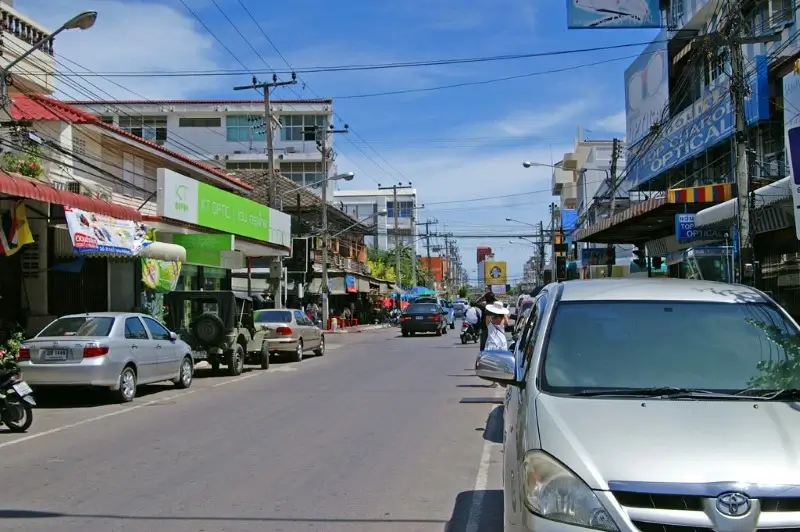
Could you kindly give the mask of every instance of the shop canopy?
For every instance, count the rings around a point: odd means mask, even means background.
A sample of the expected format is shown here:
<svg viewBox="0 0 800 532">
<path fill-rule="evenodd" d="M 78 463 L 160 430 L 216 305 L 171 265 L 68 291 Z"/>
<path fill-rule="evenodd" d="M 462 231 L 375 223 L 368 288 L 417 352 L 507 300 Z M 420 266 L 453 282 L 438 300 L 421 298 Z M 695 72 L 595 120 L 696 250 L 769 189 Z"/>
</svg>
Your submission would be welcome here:
<svg viewBox="0 0 800 532">
<path fill-rule="evenodd" d="M 408 292 L 412 297 L 431 296 L 436 295 L 436 292 L 429 288 L 420 286 L 416 286 L 412 288 Z"/>
<path fill-rule="evenodd" d="M 755 211 L 753 217 L 753 227 L 757 234 L 781 229 L 794 225 L 791 183 L 791 177 L 787 177 L 755 190 Z M 730 230 L 735 222 L 738 212 L 738 199 L 735 198 L 702 210 L 695 215 L 695 228 L 718 228 L 722 230 Z"/>
</svg>

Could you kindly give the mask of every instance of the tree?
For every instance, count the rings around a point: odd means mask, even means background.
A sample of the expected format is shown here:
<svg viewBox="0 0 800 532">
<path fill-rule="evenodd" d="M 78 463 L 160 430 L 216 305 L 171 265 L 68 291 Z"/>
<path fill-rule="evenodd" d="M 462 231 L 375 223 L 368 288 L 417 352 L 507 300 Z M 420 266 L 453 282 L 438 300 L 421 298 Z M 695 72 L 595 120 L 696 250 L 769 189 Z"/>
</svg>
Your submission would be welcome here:
<svg viewBox="0 0 800 532">
<path fill-rule="evenodd" d="M 464 298 L 468 297 L 468 293 L 469 289 L 467 286 L 463 285 L 458 289 L 458 297 L 463 298 Z"/>
<path fill-rule="evenodd" d="M 376 248 L 369 248 L 367 262 L 370 267 L 374 277 L 391 281 L 396 281 L 396 259 L 395 250 L 380 250 Z M 411 247 L 403 246 L 400 251 L 400 263 L 401 283 L 405 286 L 409 287 L 411 282 L 413 270 L 413 250 Z M 417 264 L 417 285 L 424 285 L 427 277 L 426 273 L 419 262 Z"/>
<path fill-rule="evenodd" d="M 759 320 L 748 319 L 747 322 L 763 331 L 768 340 L 782 351 L 782 356 L 760 361 L 757 365 L 759 373 L 748 382 L 748 387 L 771 390 L 794 389 L 800 387 L 800 335 L 787 335 L 778 327 Z"/>
</svg>

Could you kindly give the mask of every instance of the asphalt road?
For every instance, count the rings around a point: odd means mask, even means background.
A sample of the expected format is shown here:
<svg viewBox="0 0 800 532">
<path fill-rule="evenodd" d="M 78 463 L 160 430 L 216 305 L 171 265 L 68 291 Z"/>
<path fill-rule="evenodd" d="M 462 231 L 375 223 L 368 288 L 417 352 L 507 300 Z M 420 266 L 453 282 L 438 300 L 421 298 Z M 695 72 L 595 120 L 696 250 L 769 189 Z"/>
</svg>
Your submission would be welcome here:
<svg viewBox="0 0 800 532">
<path fill-rule="evenodd" d="M 166 385 L 140 389 L 143 395 L 128 405 L 95 404 L 96 397 L 75 394 L 65 406 L 43 394 L 31 432 L 21 436 L 0 432 L 0 529 L 22 531 L 100 532 L 297 531 L 502 531 L 501 457 L 503 388 L 491 388 L 472 375 L 477 346 L 461 346 L 455 330 L 443 337 L 423 336 L 400 338 L 398 329 L 330 336 L 328 354 L 296 364 L 275 364 L 266 372 L 256 369 L 238 377 L 198 377 L 189 391 L 178 391 Z"/>
</svg>

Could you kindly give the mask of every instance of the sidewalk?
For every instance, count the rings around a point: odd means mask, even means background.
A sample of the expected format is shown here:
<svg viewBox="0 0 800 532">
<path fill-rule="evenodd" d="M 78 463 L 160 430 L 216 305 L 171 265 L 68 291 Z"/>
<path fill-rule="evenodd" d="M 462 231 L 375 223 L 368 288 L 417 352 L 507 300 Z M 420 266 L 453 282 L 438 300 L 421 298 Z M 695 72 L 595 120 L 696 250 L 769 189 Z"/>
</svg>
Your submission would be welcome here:
<svg viewBox="0 0 800 532">
<path fill-rule="evenodd" d="M 390 328 L 391 326 L 387 324 L 369 324 L 367 325 L 361 325 L 333 330 L 329 330 L 323 331 L 327 334 L 359 333 L 383 329 Z"/>
</svg>

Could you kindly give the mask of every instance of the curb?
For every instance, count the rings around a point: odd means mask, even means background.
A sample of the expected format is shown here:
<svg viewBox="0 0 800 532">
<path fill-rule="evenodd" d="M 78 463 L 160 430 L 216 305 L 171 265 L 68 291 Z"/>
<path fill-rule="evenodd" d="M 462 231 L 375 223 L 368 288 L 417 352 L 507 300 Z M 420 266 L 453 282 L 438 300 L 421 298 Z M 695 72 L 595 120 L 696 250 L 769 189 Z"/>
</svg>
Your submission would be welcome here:
<svg viewBox="0 0 800 532">
<path fill-rule="evenodd" d="M 327 330 L 323 331 L 327 334 L 342 334 L 359 333 L 372 331 L 377 330 L 385 329 L 391 326 L 383 324 L 379 324 L 377 325 L 371 325 L 360 327 L 354 330 L 352 329 L 347 329 Z"/>
</svg>

